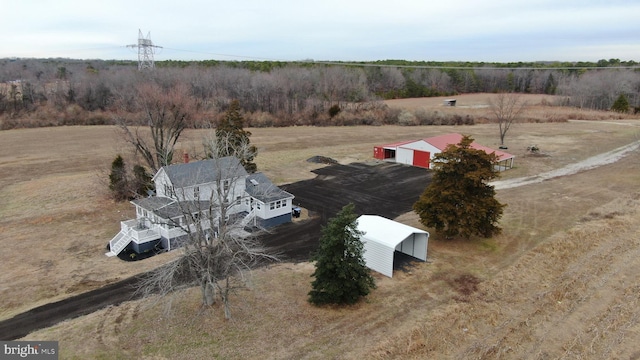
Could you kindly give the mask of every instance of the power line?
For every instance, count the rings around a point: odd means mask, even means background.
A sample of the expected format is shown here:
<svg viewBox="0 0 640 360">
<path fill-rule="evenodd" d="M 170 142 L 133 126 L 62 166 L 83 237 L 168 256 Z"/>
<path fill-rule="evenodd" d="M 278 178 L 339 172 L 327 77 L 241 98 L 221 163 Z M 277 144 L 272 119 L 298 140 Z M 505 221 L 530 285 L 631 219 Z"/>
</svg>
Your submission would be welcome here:
<svg viewBox="0 0 640 360">
<path fill-rule="evenodd" d="M 269 58 L 257 57 L 251 56 L 237 55 L 223 54 L 210 52 L 198 51 L 179 49 L 164 47 L 164 49 L 177 51 L 184 52 L 201 54 L 206 55 L 210 55 L 227 57 L 238 58 L 257 60 L 264 61 L 269 61 L 290 62 L 296 62 L 298 61 L 285 60 L 281 59 Z"/>
<path fill-rule="evenodd" d="M 138 68 L 140 71 L 149 69 L 150 70 L 155 69 L 154 60 L 154 53 L 156 48 L 163 48 L 160 46 L 154 45 L 150 37 L 150 32 L 148 32 L 146 39 L 139 28 L 139 36 L 137 44 L 127 45 L 128 48 L 138 48 Z"/>
</svg>

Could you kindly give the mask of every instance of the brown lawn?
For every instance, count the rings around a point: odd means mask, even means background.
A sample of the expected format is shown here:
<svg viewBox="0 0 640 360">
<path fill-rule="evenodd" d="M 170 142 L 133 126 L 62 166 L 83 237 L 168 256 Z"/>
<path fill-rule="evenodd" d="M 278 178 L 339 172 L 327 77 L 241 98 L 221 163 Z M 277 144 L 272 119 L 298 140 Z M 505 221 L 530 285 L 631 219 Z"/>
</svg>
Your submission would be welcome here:
<svg viewBox="0 0 640 360">
<path fill-rule="evenodd" d="M 146 358 L 150 359 L 271 358 L 510 358 L 632 358 L 640 355 L 640 312 L 638 305 L 640 256 L 640 192 L 640 155 L 636 152 L 613 164 L 533 185 L 498 191 L 499 199 L 508 205 L 502 223 L 504 233 L 489 240 L 445 241 L 432 234 L 428 262 L 418 264 L 407 273 L 397 272 L 393 279 L 376 276 L 378 288 L 366 300 L 353 307 L 317 308 L 306 303 L 313 267 L 310 263 L 280 264 L 253 272 L 249 289 L 236 295 L 232 321 L 224 322 L 220 309 L 200 310 L 197 289 L 180 294 L 167 314 L 164 304 L 146 300 L 125 303 L 30 334 L 27 339 L 60 340 L 61 358 Z M 120 220 L 134 217 L 129 203 L 114 203 L 106 197 L 104 180 L 112 158 L 119 152 L 131 158 L 112 127 L 95 126 L 0 131 L 0 244 L 4 261 L 0 263 L 0 318 L 5 318 L 38 305 L 69 296 L 147 270 L 176 255 L 167 254 L 140 262 L 128 263 L 104 256 L 105 245 L 118 229 Z M 253 129 L 252 143 L 259 147 L 258 168 L 282 184 L 310 177 L 310 170 L 321 165 L 305 162 L 312 155 L 327 155 L 341 162 L 370 161 L 373 145 L 452 132 L 468 133 L 485 146 L 496 146 L 498 137 L 495 124 L 456 127 L 373 127 Z M 515 125 L 507 136 L 509 151 L 516 155 L 516 168 L 503 174 L 508 179 L 554 169 L 638 140 L 640 121 L 632 120 L 609 122 L 530 123 Z M 180 146 L 195 155 L 205 131 L 189 131 Z M 527 156 L 525 148 L 535 143 L 546 156 Z M 398 218 L 409 225 L 420 226 L 411 212 Z"/>
</svg>

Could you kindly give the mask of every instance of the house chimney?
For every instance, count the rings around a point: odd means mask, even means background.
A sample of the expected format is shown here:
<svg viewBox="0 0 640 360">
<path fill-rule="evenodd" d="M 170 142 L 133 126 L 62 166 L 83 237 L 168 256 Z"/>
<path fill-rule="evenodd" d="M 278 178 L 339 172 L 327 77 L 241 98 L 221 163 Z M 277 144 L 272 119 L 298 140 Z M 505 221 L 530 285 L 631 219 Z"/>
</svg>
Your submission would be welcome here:
<svg viewBox="0 0 640 360">
<path fill-rule="evenodd" d="M 185 153 L 184 151 L 183 156 L 184 163 L 189 163 L 189 155 L 186 151 Z"/>
</svg>

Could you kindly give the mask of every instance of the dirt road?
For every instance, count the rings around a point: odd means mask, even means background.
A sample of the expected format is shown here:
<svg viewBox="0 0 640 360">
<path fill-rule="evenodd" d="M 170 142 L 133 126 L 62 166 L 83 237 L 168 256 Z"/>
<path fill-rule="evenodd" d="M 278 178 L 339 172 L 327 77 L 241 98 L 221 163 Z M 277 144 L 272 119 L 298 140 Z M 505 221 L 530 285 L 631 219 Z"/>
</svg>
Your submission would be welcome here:
<svg viewBox="0 0 640 360">
<path fill-rule="evenodd" d="M 640 141 L 637 141 L 615 149 L 586 159 L 582 161 L 568 165 L 558 169 L 532 176 L 497 181 L 490 183 L 496 190 L 512 188 L 541 182 L 550 179 L 575 174 L 579 172 L 591 169 L 618 161 L 619 159 L 640 148 Z"/>
</svg>

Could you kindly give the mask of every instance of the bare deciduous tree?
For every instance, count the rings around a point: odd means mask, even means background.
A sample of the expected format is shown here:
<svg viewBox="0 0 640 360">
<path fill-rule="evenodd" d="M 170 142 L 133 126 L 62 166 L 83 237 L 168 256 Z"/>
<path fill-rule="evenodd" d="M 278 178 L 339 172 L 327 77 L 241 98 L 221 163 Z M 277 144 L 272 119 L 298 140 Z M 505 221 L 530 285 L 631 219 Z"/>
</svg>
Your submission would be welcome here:
<svg viewBox="0 0 640 360">
<path fill-rule="evenodd" d="M 526 110 L 527 103 L 521 100 L 521 95 L 514 93 L 501 93 L 489 100 L 490 109 L 499 126 L 500 140 L 500 144 L 504 146 L 504 139 L 511 126 L 522 114 Z"/>
<path fill-rule="evenodd" d="M 119 115 L 116 120 L 123 132 L 125 140 L 135 147 L 136 153 L 140 153 L 145 162 L 153 172 L 157 171 L 160 167 L 168 165 L 172 162 L 175 146 L 183 130 L 190 125 L 196 106 L 194 99 L 190 95 L 188 88 L 183 85 L 177 85 L 166 90 L 155 84 L 144 84 L 137 87 L 137 103 L 139 118 L 133 121 Z M 148 131 L 140 131 L 140 124 L 148 126 Z"/>
<path fill-rule="evenodd" d="M 240 219 L 234 207 L 250 200 L 243 190 L 247 173 L 236 157 L 221 157 L 214 153 L 211 172 L 215 177 L 215 185 L 211 191 L 199 190 L 198 194 L 191 189 L 175 189 L 175 193 L 179 201 L 174 202 L 179 212 L 172 226 L 180 226 L 186 233 L 182 248 L 174 251 L 182 251 L 177 259 L 150 272 L 140 284 L 138 291 L 144 295 L 159 294 L 161 298 L 170 298 L 186 288 L 197 287 L 201 289 L 202 307 L 211 307 L 219 299 L 223 306 L 225 318 L 231 318 L 230 296 L 235 290 L 246 287 L 247 271 L 265 262 L 277 260 L 276 256 L 268 253 L 266 248 L 262 246 L 255 233 L 250 233 L 244 230 L 247 217 Z M 204 140 L 209 152 L 224 147 L 214 143 L 220 140 L 215 136 Z M 246 143 L 238 146 L 235 150 L 236 156 L 242 155 L 243 151 L 250 151 L 250 145 Z M 273 190 L 267 188 L 265 192 Z"/>
</svg>

